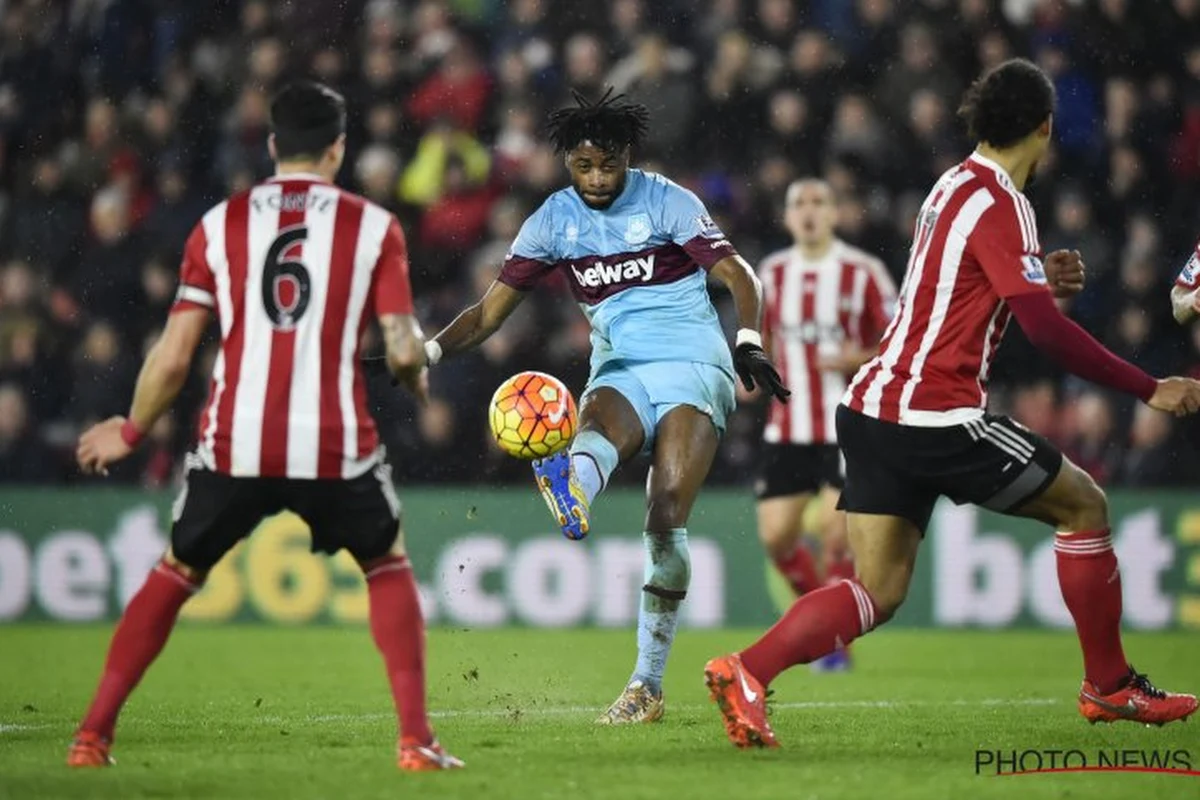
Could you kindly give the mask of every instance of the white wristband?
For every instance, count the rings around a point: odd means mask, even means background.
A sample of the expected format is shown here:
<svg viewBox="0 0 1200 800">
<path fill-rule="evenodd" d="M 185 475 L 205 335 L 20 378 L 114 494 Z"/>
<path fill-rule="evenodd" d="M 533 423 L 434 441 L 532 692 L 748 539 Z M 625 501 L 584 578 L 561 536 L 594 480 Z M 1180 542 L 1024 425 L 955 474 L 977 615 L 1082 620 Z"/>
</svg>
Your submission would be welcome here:
<svg viewBox="0 0 1200 800">
<path fill-rule="evenodd" d="M 424 349 L 428 365 L 432 366 L 437 364 L 441 360 L 443 353 L 441 345 L 434 339 L 424 341 Z"/>
<path fill-rule="evenodd" d="M 742 328 L 737 331 L 735 347 L 744 344 L 750 344 L 760 348 L 762 347 L 762 341 L 760 333 L 752 329 Z"/>
</svg>

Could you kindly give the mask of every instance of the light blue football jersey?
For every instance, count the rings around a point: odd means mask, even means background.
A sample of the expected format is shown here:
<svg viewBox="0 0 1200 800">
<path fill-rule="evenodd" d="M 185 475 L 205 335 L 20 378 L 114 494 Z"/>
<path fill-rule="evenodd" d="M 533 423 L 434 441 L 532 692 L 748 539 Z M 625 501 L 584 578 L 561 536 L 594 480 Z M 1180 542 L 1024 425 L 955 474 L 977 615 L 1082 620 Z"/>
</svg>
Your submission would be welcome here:
<svg viewBox="0 0 1200 800">
<path fill-rule="evenodd" d="M 695 194 L 660 175 L 631 168 L 623 191 L 610 207 L 600 211 L 587 206 L 572 187 L 555 192 L 525 221 L 506 259 L 499 281 L 525 292 L 554 269 L 562 270 L 592 328 L 592 374 L 607 362 L 693 361 L 718 366 L 733 375 L 731 353 L 706 287 L 707 271 L 719 260 L 736 253 Z"/>
</svg>

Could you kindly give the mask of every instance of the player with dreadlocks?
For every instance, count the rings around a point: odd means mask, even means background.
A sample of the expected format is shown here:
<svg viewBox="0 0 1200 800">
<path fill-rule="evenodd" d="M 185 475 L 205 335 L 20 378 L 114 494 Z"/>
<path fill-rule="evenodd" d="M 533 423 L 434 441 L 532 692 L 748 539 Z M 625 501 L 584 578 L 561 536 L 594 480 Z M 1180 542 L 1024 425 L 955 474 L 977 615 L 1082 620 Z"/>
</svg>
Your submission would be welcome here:
<svg viewBox="0 0 1200 800">
<path fill-rule="evenodd" d="M 648 110 L 609 92 L 593 104 L 576 95 L 576 105 L 554 112 L 549 121 L 550 140 L 565 159 L 572 186 L 552 194 L 523 224 L 498 277 L 483 296 L 425 345 L 430 365 L 479 344 L 493 334 L 540 279 L 561 270 L 592 327 L 591 375 L 582 395 L 580 430 L 568 451 L 533 463 L 536 481 L 565 537 L 581 540 L 590 530 L 590 506 L 618 465 L 642 453 L 650 456 L 645 529 L 646 564 L 637 633 L 638 655 L 634 672 L 622 694 L 596 722 L 603 724 L 654 722 L 663 716 L 662 674 L 676 630 L 677 610 L 688 589 L 690 566 L 686 528 L 689 512 L 714 458 L 727 416 L 735 404 L 734 372 L 749 389 L 759 385 L 782 401 L 789 395 L 760 345 L 761 287 L 751 267 L 740 257 L 694 194 L 658 174 L 630 168 L 631 151 L 640 143 L 648 127 Z M 740 327 L 732 355 L 706 288 L 709 276 L 724 284 L 732 294 Z"/>
</svg>

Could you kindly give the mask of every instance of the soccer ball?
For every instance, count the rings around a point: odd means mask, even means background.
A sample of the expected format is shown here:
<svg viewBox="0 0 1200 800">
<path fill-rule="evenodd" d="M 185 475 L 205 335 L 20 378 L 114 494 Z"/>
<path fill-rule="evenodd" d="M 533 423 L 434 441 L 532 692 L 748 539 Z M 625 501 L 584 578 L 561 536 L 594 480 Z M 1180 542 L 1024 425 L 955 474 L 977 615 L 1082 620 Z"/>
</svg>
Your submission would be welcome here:
<svg viewBox="0 0 1200 800">
<path fill-rule="evenodd" d="M 534 371 L 527 371 L 516 374 L 501 384 L 492 397 L 489 412 L 491 430 L 499 447 L 511 456 L 523 459 L 543 458 L 564 449 L 574 436 L 577 423 L 575 400 L 563 383 L 551 375 Z"/>
</svg>

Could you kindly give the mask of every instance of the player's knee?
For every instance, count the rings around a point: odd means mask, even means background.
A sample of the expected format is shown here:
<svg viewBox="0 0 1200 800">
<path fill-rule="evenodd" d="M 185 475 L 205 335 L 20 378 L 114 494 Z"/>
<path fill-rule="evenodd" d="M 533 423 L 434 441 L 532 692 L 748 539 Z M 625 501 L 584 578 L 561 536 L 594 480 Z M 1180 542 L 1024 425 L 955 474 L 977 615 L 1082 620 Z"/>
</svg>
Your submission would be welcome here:
<svg viewBox="0 0 1200 800">
<path fill-rule="evenodd" d="M 162 562 L 178 574 L 190 582 L 198 586 L 203 584 L 206 579 L 208 571 L 193 567 L 177 556 L 172 547 L 168 549 L 162 558 Z"/>
<path fill-rule="evenodd" d="M 911 571 L 900 568 L 879 571 L 870 569 L 860 571 L 858 579 L 874 603 L 876 612 L 875 618 L 877 626 L 891 619 L 905 601 L 910 581 Z"/>
<path fill-rule="evenodd" d="M 785 525 L 766 523 L 759 526 L 759 535 L 760 541 L 768 555 L 774 558 L 785 557 L 793 550 L 799 539 L 799 532 Z"/>
<path fill-rule="evenodd" d="M 1062 511 L 1058 526 L 1061 530 L 1072 531 L 1099 530 L 1108 526 L 1109 522 L 1108 500 L 1106 495 L 1093 478 L 1081 469 L 1075 468 L 1075 477 L 1069 499 Z"/>
<path fill-rule="evenodd" d="M 883 624 L 892 618 L 899 609 L 907 597 L 907 584 L 899 581 L 885 581 L 874 586 L 866 586 L 868 592 L 875 604 L 876 612 L 876 626 Z"/>
<path fill-rule="evenodd" d="M 688 509 L 683 491 L 676 487 L 663 487 L 652 492 L 649 498 L 647 512 L 647 529 L 653 531 L 666 530 L 685 527 Z"/>
</svg>

